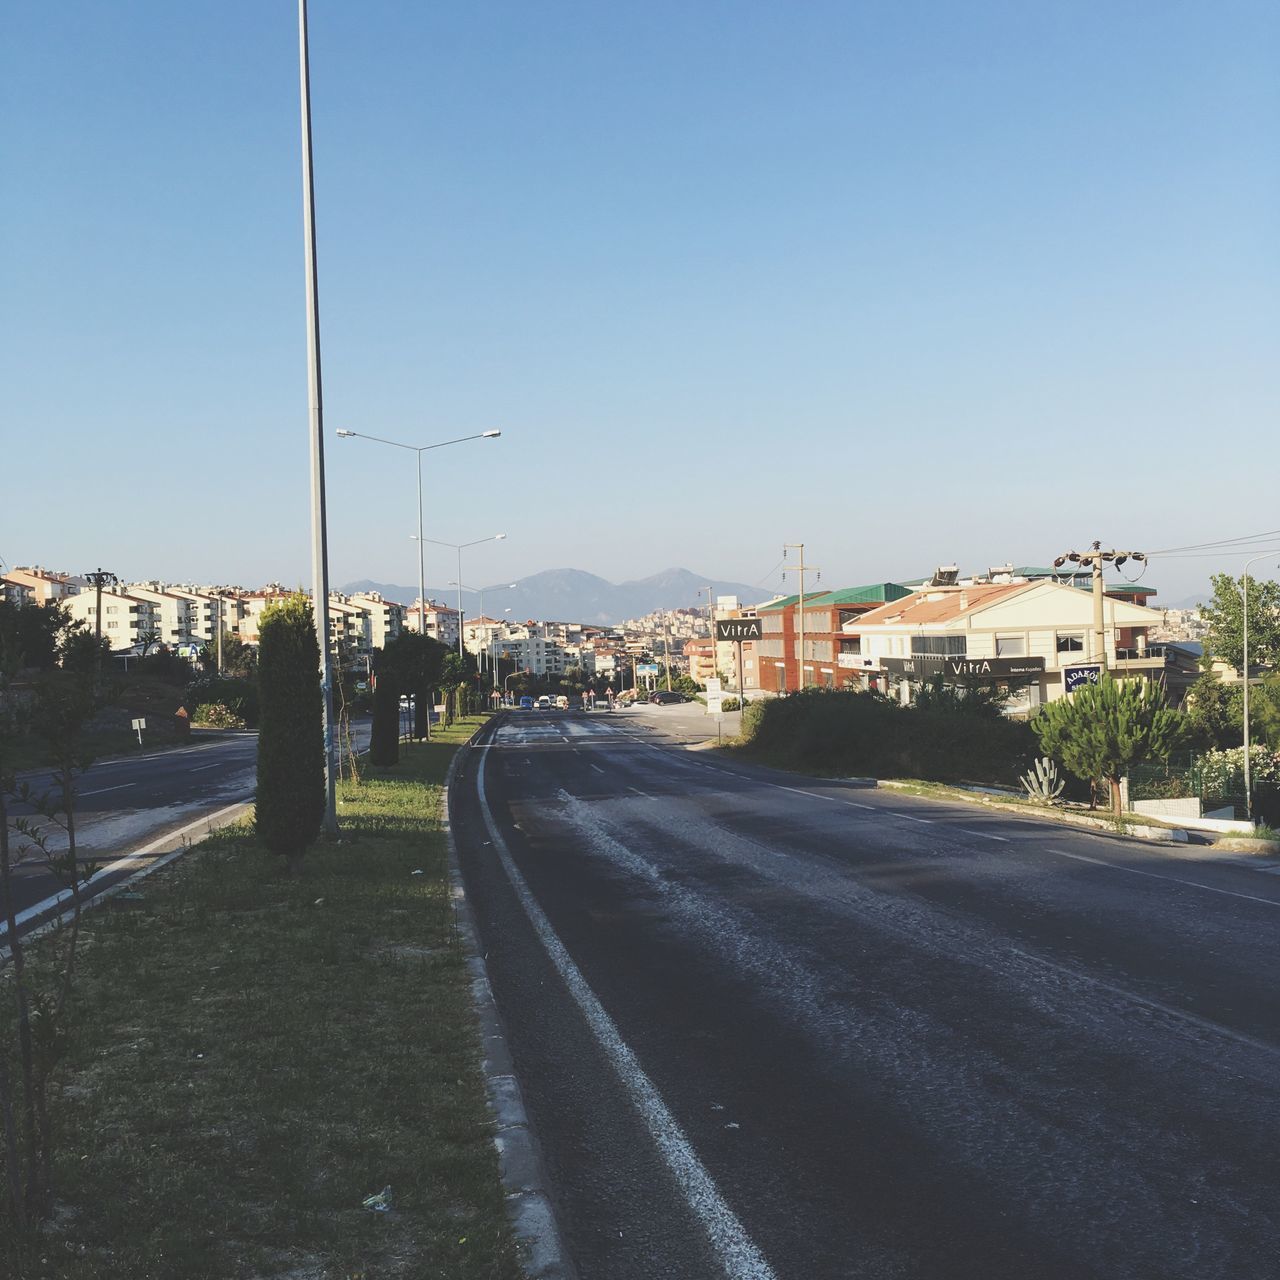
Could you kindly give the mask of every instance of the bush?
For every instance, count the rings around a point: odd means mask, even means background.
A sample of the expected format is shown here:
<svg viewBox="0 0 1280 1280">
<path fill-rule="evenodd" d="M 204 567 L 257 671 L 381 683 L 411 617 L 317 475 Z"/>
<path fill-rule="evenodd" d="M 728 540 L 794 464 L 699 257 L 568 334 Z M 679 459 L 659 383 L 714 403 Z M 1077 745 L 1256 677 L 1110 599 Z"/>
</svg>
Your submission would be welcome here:
<svg viewBox="0 0 1280 1280">
<path fill-rule="evenodd" d="M 199 708 L 203 705 L 222 705 L 242 720 L 240 727 L 253 728 L 257 726 L 260 708 L 258 688 L 254 681 L 244 678 L 210 675 L 199 678 L 187 685 L 184 695 L 186 706 Z"/>
<path fill-rule="evenodd" d="M 247 728 L 244 718 L 223 703 L 207 703 L 198 705 L 192 717 L 193 726 L 222 729 L 243 729 Z"/>
<path fill-rule="evenodd" d="M 753 753 L 794 767 L 833 773 L 1008 785 L 1029 767 L 1036 755 L 1037 741 L 1027 723 L 992 716 L 975 702 L 972 714 L 965 712 L 963 702 L 945 707 L 908 708 L 873 693 L 808 689 L 785 698 L 750 703 L 744 712 L 741 739 Z"/>
<path fill-rule="evenodd" d="M 741 705 L 740 700 L 736 697 L 726 697 L 722 699 L 721 708 L 723 712 L 739 711 Z"/>
</svg>

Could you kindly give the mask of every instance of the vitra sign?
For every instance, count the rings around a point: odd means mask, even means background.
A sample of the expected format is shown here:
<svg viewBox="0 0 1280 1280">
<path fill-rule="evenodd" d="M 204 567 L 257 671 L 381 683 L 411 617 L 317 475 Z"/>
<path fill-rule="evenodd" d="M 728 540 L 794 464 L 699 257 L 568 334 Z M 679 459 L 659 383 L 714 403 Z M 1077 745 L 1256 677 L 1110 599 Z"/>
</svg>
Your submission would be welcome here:
<svg viewBox="0 0 1280 1280">
<path fill-rule="evenodd" d="M 760 619 L 731 619 L 717 620 L 715 624 L 717 642 L 743 642 L 760 640 L 762 636 L 762 627 Z"/>
<path fill-rule="evenodd" d="M 945 658 L 943 668 L 945 675 L 954 678 L 989 678 L 1037 675 L 1044 671 L 1044 657 L 1019 657 L 1015 658 Z"/>
</svg>

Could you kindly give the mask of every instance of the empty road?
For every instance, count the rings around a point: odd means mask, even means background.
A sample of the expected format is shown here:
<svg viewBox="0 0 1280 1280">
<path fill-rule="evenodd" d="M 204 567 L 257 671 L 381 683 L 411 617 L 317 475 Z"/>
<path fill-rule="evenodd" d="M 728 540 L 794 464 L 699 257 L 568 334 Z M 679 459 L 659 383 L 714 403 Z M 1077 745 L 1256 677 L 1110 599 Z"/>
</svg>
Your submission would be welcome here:
<svg viewBox="0 0 1280 1280">
<path fill-rule="evenodd" d="M 659 716 L 541 713 L 508 714 L 469 752 L 453 788 L 452 815 L 466 882 L 530 1117 L 541 1141 L 568 1248 L 584 1278 L 920 1278 L 1273 1280 L 1280 1270 L 1280 878 L 1175 851 L 880 789 L 787 776 L 708 751 L 683 751 L 651 730 Z"/>
</svg>

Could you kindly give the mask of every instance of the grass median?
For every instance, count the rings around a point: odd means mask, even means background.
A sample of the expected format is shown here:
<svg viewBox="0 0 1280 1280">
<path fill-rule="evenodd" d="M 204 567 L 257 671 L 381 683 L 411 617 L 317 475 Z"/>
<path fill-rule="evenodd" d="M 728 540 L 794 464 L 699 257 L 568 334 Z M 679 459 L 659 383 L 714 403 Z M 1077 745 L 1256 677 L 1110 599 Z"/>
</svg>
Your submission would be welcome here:
<svg viewBox="0 0 1280 1280">
<path fill-rule="evenodd" d="M 21 1277 L 285 1277 L 314 1280 L 412 1276 L 514 1280 L 520 1273 L 497 1170 L 464 958 L 453 924 L 439 790 L 455 748 L 482 722 L 473 718 L 410 750 L 398 765 L 339 791 L 342 841 L 314 846 L 295 879 L 241 827 L 223 832 L 142 885 L 143 903 L 130 908 L 103 908 L 87 916 L 67 1061 L 56 1075 L 56 1214 L 40 1232 L 0 1247 L 0 1270 Z M 391 1210 L 372 1212 L 361 1201 L 390 1186 Z"/>
</svg>

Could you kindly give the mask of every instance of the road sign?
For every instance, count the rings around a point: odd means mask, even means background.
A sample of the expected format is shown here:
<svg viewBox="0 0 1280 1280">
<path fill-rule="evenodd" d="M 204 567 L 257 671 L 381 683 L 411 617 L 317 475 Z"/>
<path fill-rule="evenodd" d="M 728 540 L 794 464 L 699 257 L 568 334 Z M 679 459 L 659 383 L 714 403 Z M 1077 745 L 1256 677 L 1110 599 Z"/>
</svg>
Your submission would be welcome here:
<svg viewBox="0 0 1280 1280">
<path fill-rule="evenodd" d="M 1100 684 L 1101 670 L 1101 665 L 1091 665 L 1074 667 L 1064 669 L 1064 690 L 1069 693 L 1090 684 Z"/>
<path fill-rule="evenodd" d="M 137 734 L 139 745 L 142 746 L 142 731 L 146 726 L 145 718 L 133 718 L 130 725 Z"/>
<path fill-rule="evenodd" d="M 706 691 L 709 697 L 714 695 L 717 696 L 722 693 L 722 680 L 718 677 L 710 677 L 706 683 Z"/>
<path fill-rule="evenodd" d="M 639 674 L 646 675 L 657 675 L 660 671 L 660 665 L 657 663 L 639 663 L 636 669 Z"/>
<path fill-rule="evenodd" d="M 723 698 L 719 693 L 708 695 L 706 702 L 708 714 L 719 716 L 722 714 L 722 708 Z"/>
</svg>

